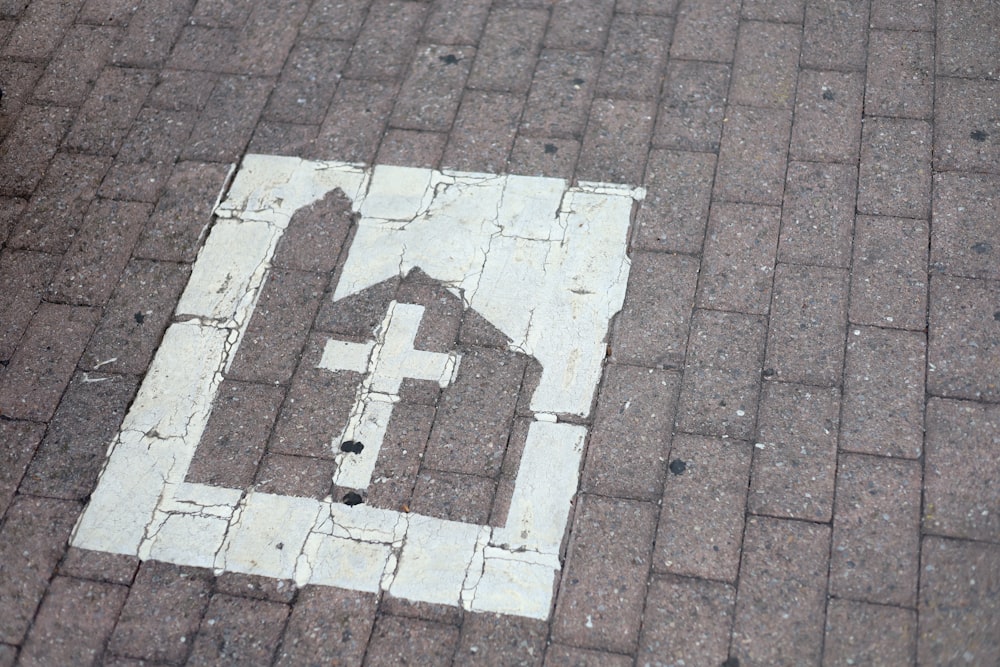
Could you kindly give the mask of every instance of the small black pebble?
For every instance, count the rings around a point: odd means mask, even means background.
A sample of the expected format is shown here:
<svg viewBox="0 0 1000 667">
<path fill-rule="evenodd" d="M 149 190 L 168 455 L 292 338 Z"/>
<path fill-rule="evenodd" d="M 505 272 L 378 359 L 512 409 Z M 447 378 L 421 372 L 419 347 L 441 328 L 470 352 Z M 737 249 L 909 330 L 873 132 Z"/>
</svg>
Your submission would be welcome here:
<svg viewBox="0 0 1000 667">
<path fill-rule="evenodd" d="M 442 62 L 447 65 L 457 64 L 459 61 L 458 57 L 453 54 L 446 54 L 448 55 L 438 57 Z"/>
<path fill-rule="evenodd" d="M 971 249 L 978 254 L 984 254 L 988 253 L 993 249 L 992 245 L 988 242 L 977 242 L 971 246 Z"/>
<path fill-rule="evenodd" d="M 670 462 L 669 467 L 670 472 L 676 475 L 679 475 L 686 471 L 687 466 L 686 462 L 679 459 L 676 459 Z"/>
<path fill-rule="evenodd" d="M 558 150 L 557 146 L 551 143 L 547 143 L 543 146 L 545 154 L 555 154 Z"/>
<path fill-rule="evenodd" d="M 827 89 L 822 92 L 822 98 L 825 100 L 831 101 L 835 99 L 835 96 L 832 90 Z"/>
<path fill-rule="evenodd" d="M 342 452 L 351 453 L 361 453 L 364 448 L 363 443 L 357 441 L 349 440 L 342 443 L 340 448 Z"/>
<path fill-rule="evenodd" d="M 349 492 L 344 495 L 343 499 L 343 503 L 349 506 L 355 506 L 364 502 L 361 495 L 355 492 Z"/>
<path fill-rule="evenodd" d="M 144 322 L 145 317 L 142 312 L 136 312 L 134 315 L 134 319 L 136 323 L 141 324 L 145 323 Z"/>
<path fill-rule="evenodd" d="M 775 370 L 771 368 L 768 368 L 763 370 L 762 374 L 764 378 L 769 378 L 774 376 L 775 374 Z"/>
<path fill-rule="evenodd" d="M 995 313 L 994 311 L 993 317 L 995 321 L 1000 321 L 1000 311 L 996 311 Z"/>
<path fill-rule="evenodd" d="M 581 78 L 574 78 L 572 81 L 573 84 L 579 86 L 584 84 L 585 80 Z"/>
<path fill-rule="evenodd" d="M 983 142 L 987 139 L 989 135 L 987 132 L 978 129 L 970 132 L 970 138 L 978 142 Z"/>
</svg>

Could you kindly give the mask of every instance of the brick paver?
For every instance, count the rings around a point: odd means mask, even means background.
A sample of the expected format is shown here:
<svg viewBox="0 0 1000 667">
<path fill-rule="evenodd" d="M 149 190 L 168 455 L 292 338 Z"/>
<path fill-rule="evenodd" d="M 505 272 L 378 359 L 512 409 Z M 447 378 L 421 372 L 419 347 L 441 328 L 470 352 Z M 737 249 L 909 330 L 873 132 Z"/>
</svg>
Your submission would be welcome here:
<svg viewBox="0 0 1000 667">
<path fill-rule="evenodd" d="M 1000 7 L 976 0 L 226 0 L 0 0 L 0 665 L 621 665 L 992 665 L 1000 663 L 1000 130 Z M 621 183 L 646 189 L 632 212 L 624 304 L 609 326 L 603 372 L 588 414 L 543 416 L 586 431 L 565 535 L 555 537 L 559 560 L 546 619 L 406 599 L 388 592 L 402 545 L 391 545 L 389 576 L 365 592 L 296 582 L 69 546 L 71 535 L 169 326 L 225 326 L 221 320 L 176 311 L 234 170 L 254 152 L 310 159 Z M 332 299 L 361 220 L 346 192 L 332 190 L 296 212 L 279 243 L 232 363 L 217 372 L 218 394 L 181 489 L 219 487 L 308 502 L 357 496 L 371 516 L 436 517 L 440 526 L 503 526 L 518 507 L 519 463 L 532 454 L 533 392 L 544 368 L 455 292 L 420 271 L 383 279 L 336 303 Z M 425 308 L 415 348 L 462 356 L 452 385 L 408 378 L 402 384 L 368 491 L 334 485 L 338 465 L 357 443 L 340 443 L 363 372 L 318 367 L 328 338 L 370 342 L 393 300 Z M 336 519 L 324 537 L 381 549 L 369 532 Z M 168 442 L 167 419 L 132 435 Z M 509 553 L 526 574 L 536 553 L 524 548 Z M 225 504 L 182 515 L 209 524 Z M 494 576 L 489 545 L 472 567 Z"/>
</svg>

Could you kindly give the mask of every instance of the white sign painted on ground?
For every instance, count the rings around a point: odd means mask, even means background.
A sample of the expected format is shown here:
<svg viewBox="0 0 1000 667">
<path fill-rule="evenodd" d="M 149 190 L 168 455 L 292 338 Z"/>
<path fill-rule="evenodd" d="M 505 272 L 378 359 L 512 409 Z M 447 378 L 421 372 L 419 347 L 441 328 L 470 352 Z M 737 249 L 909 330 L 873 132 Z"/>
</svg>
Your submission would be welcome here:
<svg viewBox="0 0 1000 667">
<path fill-rule="evenodd" d="M 584 183 L 571 187 L 562 179 L 450 172 L 386 166 L 367 167 L 253 154 L 244 160 L 199 257 L 171 324 L 114 442 L 97 487 L 74 532 L 73 546 L 177 563 L 371 592 L 382 590 L 406 599 L 540 618 L 548 618 L 561 550 L 588 430 L 573 417 L 587 417 L 601 375 L 610 320 L 622 307 L 629 269 L 626 247 L 632 205 L 643 190 L 614 184 Z M 208 420 L 219 385 L 241 342 L 279 240 L 294 213 L 337 187 L 349 197 L 361 218 L 332 297 L 337 301 L 416 268 L 447 287 L 510 339 L 510 349 L 535 357 L 543 370 L 529 405 L 533 413 L 504 526 L 478 525 L 374 507 L 185 482 L 186 474 Z M 373 443 L 362 456 L 338 457 L 335 483 L 360 489 L 368 484 L 402 378 L 429 379 L 447 387 L 461 363 L 461 355 L 416 351 L 412 345 L 423 307 L 393 302 L 373 341 L 328 341 L 319 366 L 363 373 L 355 408 L 342 433 Z"/>
</svg>

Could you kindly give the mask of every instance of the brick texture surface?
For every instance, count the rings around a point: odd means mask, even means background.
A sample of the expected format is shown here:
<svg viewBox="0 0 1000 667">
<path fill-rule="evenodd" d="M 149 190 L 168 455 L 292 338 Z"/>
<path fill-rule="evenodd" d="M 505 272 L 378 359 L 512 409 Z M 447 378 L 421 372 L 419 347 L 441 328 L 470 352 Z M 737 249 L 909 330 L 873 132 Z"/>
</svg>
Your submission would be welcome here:
<svg viewBox="0 0 1000 667">
<path fill-rule="evenodd" d="M 1000 4 L 966 0 L 0 0 L 0 666 L 69 664 L 482 665 L 988 665 L 1000 663 L 1000 498 L 996 452 L 1000 438 L 1000 40 Z M 253 152 L 340 162 L 549 177 L 585 187 L 596 181 L 637 187 L 627 236 L 624 298 L 599 345 L 604 356 L 589 410 L 554 417 L 583 431 L 559 554 L 515 553 L 524 572 L 553 567 L 551 604 L 533 617 L 479 612 L 473 560 L 460 605 L 412 601 L 391 592 L 409 557 L 407 537 L 394 543 L 380 583 L 365 592 L 152 560 L 144 547 L 108 553 L 70 546 L 71 534 L 170 326 L 192 318 L 176 310 L 235 172 Z M 489 569 L 494 544 L 527 481 L 543 494 L 548 473 L 519 469 L 530 444 L 543 447 L 530 399 L 545 367 L 454 289 L 421 272 L 385 277 L 354 296 L 332 301 L 362 218 L 349 193 L 334 189 L 295 211 L 277 245 L 235 358 L 212 380 L 218 389 L 178 493 L 213 486 L 316 503 L 358 492 L 366 517 L 425 515 L 482 526 L 483 579 L 497 598 L 506 584 Z M 455 382 L 404 381 L 367 489 L 335 487 L 342 435 L 364 374 L 318 368 L 328 338 L 371 342 L 392 300 L 426 307 L 415 348 L 462 355 Z M 329 527 L 337 537 L 381 549 L 338 517 Z M 536 296 L 498 283 L 517 306 Z M 532 331 L 574 340 L 570 317 L 558 331 Z M 297 581 L 316 564 L 298 559 Z M 583 228 L 568 243 L 589 244 Z"/>
</svg>

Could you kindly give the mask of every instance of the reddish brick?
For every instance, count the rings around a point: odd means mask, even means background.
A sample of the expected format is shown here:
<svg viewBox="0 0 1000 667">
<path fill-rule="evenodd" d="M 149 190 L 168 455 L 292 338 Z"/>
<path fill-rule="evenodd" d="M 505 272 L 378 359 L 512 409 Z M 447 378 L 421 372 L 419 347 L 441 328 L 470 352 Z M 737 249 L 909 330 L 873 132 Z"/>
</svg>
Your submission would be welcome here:
<svg viewBox="0 0 1000 667">
<path fill-rule="evenodd" d="M 104 314 L 81 361 L 81 367 L 107 372 L 141 374 L 145 372 L 167 326 L 174 307 L 187 281 L 189 270 L 187 266 L 170 263 L 133 260 L 126 268 L 120 281 L 104 310 Z"/>
<path fill-rule="evenodd" d="M 0 532 L 0 561 L 3 575 L 0 579 L 0 595 L 5 602 L 0 607 L 0 641 L 20 645 L 32 622 L 38 605 L 47 589 L 57 564 L 65 551 L 68 538 L 81 508 L 79 503 L 19 495 L 8 508 Z"/>
<path fill-rule="evenodd" d="M 81 229 L 65 256 L 49 288 L 49 294 L 61 301 L 79 304 L 102 305 L 108 300 L 120 277 L 152 209 L 151 205 L 134 202 L 120 202 L 112 200 L 99 199 L 89 208 Z"/>
<path fill-rule="evenodd" d="M 791 113 L 782 111 L 730 106 L 727 113 L 726 123 L 719 151 L 714 197 L 721 200 L 763 204 L 780 204 L 782 200 L 784 179 L 786 169 Z"/>
<path fill-rule="evenodd" d="M 447 134 L 443 133 L 398 129 L 389 129 L 382 140 L 375 162 L 379 164 L 408 166 L 432 169 L 438 168 L 448 139 Z"/>
<path fill-rule="evenodd" d="M 842 267 L 850 267 L 857 178 L 857 168 L 851 165 L 793 162 L 788 165 L 778 253 L 778 259 L 785 262 Z"/>
<path fill-rule="evenodd" d="M 503 458 L 516 403 L 521 386 L 527 359 L 525 355 L 513 352 L 480 348 L 469 348 L 463 352 L 458 374 L 454 383 L 444 390 L 424 459 L 424 465 L 437 470 L 466 473 L 492 477 L 498 472 Z M 456 457 L 457 450 L 462 452 L 462 457 Z"/>
<path fill-rule="evenodd" d="M 410 66 L 408 77 L 404 80 L 390 118 L 392 127 L 443 132 L 447 132 L 451 127 L 458 109 L 463 87 L 476 55 L 475 48 L 429 45 L 420 49 Z"/>
<path fill-rule="evenodd" d="M 750 513 L 823 522 L 829 521 L 833 510 L 835 477 L 837 468 L 838 417 L 840 412 L 840 392 L 836 389 L 822 389 L 801 385 L 770 382 L 765 384 L 761 401 L 748 505 Z"/>
<path fill-rule="evenodd" d="M 545 658 L 544 667 L 632 667 L 633 661 L 632 656 L 582 649 L 551 643 L 547 649 Z"/>
<path fill-rule="evenodd" d="M 932 127 L 924 121 L 888 118 L 871 118 L 866 121 L 862 139 L 857 208 L 860 213 L 876 214 L 926 219 L 930 213 Z"/>
<path fill-rule="evenodd" d="M 217 73 L 169 69 L 165 68 L 160 70 L 158 80 L 147 99 L 147 105 L 153 108 L 176 111 L 194 111 L 203 109 L 208 101 L 219 77 Z"/>
<path fill-rule="evenodd" d="M 402 402 L 395 406 L 385 438 L 382 444 L 365 501 L 372 506 L 397 511 L 410 502 L 420 465 L 435 415 L 434 407 L 409 404 Z"/>
<path fill-rule="evenodd" d="M 1000 279 L 1000 241 L 996 236 L 997 212 L 1000 208 L 1000 177 L 994 175 L 945 173 L 934 175 L 933 223 L 930 260 L 933 271 L 970 277 Z"/>
<path fill-rule="evenodd" d="M 407 663 L 418 665 L 442 665 L 450 663 L 458 642 L 459 632 L 457 627 L 431 622 L 385 615 L 378 618 L 370 638 L 365 660 L 366 667 L 385 667 Z"/>
<path fill-rule="evenodd" d="M 105 463 L 109 445 L 117 434 L 119 427 L 138 385 L 137 379 L 129 376 L 77 373 L 70 383 L 54 415 L 21 486 L 21 491 L 50 497 L 85 500 L 93 491 L 99 474 Z"/>
<path fill-rule="evenodd" d="M 3 55 L 10 58 L 29 60 L 45 60 L 59 44 L 72 24 L 75 15 L 79 8 L 83 4 L 83 0 L 37 0 L 29 3 L 21 16 L 3 51 Z"/>
<path fill-rule="evenodd" d="M 307 586 L 300 591 L 288 622 L 276 663 L 280 667 L 289 667 L 306 664 L 361 664 L 374 623 L 377 599 L 372 595 L 328 587 Z"/>
<path fill-rule="evenodd" d="M 581 142 L 572 139 L 538 138 L 519 135 L 516 140 L 508 164 L 510 173 L 543 177 L 571 179 L 575 170 Z"/>
<path fill-rule="evenodd" d="M 166 66 L 178 70 L 205 70 L 213 72 L 233 74 L 242 73 L 236 63 L 236 53 L 240 39 L 239 30 L 231 28 L 213 28 L 197 25 L 186 25 L 181 31 Z"/>
<path fill-rule="evenodd" d="M 135 70 L 123 67 L 106 67 L 95 83 L 91 93 L 82 107 L 65 141 L 67 147 L 87 153 L 102 155 L 114 155 L 119 151 L 130 128 L 155 81 L 153 72 L 145 70 Z"/>
<path fill-rule="evenodd" d="M 124 586 L 61 577 L 57 577 L 51 584 L 35 621 L 26 639 L 20 655 L 19 664 L 28 666 L 96 664 L 104 649 L 104 645 L 114 627 L 128 591 Z"/>
<path fill-rule="evenodd" d="M 844 381 L 844 400 L 841 418 L 840 450 L 907 458 L 917 458 L 921 455 L 923 438 L 924 383 L 926 336 L 921 332 L 908 332 L 862 327 L 852 328 L 848 337 Z"/>
<path fill-rule="evenodd" d="M 807 0 L 802 43 L 803 47 L 801 61 L 803 66 L 817 69 L 844 70 L 861 70 L 865 69 L 869 3 L 865 0 Z"/>
<path fill-rule="evenodd" d="M 748 519 L 738 590 L 731 651 L 741 664 L 818 664 L 820 660 L 823 634 L 830 533 L 829 527 L 805 522 L 760 518 Z"/>
<path fill-rule="evenodd" d="M 269 79 L 234 76 L 221 77 L 212 93 L 200 118 L 191 134 L 191 138 L 181 154 L 182 159 L 223 162 L 237 162 L 252 134 L 254 127 L 272 89 L 273 81 Z"/>
<path fill-rule="evenodd" d="M 934 43 L 932 33 L 885 31 L 872 31 L 865 97 L 865 112 L 869 115 L 876 115 L 919 118 L 930 118 L 933 110 L 933 77 Z"/>
<path fill-rule="evenodd" d="M 107 649 L 117 655 L 167 663 L 183 662 L 208 604 L 211 593 L 211 575 L 207 571 L 154 561 L 146 561 L 140 567 Z"/>
<path fill-rule="evenodd" d="M 321 199 L 301 208 L 294 213 L 276 249 L 272 265 L 276 267 L 315 272 L 327 272 L 332 271 L 345 243 L 349 229 L 355 222 L 351 201 L 338 189 L 329 192 Z"/>
<path fill-rule="evenodd" d="M 427 3 L 385 0 L 375 0 L 371 6 L 360 33 L 357 37 L 345 71 L 346 76 L 353 78 L 376 79 L 395 79 L 402 74 L 411 60 L 427 10 Z"/>
<path fill-rule="evenodd" d="M 495 173 L 506 172 L 506 163 L 512 147 L 523 104 L 523 96 L 497 92 L 484 92 L 469 90 L 464 95 L 442 159 L 442 166 L 467 171 Z"/>
<path fill-rule="evenodd" d="M 919 330 L 925 329 L 927 314 L 927 276 L 928 226 L 927 221 L 901 218 L 859 216 L 855 221 L 854 250 L 851 291 L 850 317 L 851 323 Z M 940 226 L 946 228 L 947 222 L 941 222 Z M 940 225 L 935 219 L 935 231 Z M 970 201 L 968 206 L 976 206 Z"/>
<path fill-rule="evenodd" d="M 133 0 L 86 0 L 76 18 L 76 22 L 97 25 L 103 25 L 126 26 L 137 7 Z"/>
<path fill-rule="evenodd" d="M 330 495 L 334 470 L 333 461 L 309 457 L 269 454 L 261 461 L 254 484 L 255 490 L 265 493 L 319 499 Z"/>
<path fill-rule="evenodd" d="M 780 211 L 777 207 L 735 204 L 717 204 L 711 209 L 703 254 L 697 301 L 699 307 L 764 314 L 768 313 L 780 222 Z"/>
<path fill-rule="evenodd" d="M 710 664 L 715 665 L 727 664 L 729 638 L 735 601 L 735 590 L 728 584 L 676 577 L 654 577 L 649 587 L 637 660 L 637 664 L 664 665 Z"/>
<path fill-rule="evenodd" d="M 212 413 L 187 472 L 186 481 L 240 489 L 248 487 L 255 477 L 257 466 L 264 452 L 266 443 L 285 393 L 282 388 L 223 380 L 214 403 Z"/>
<path fill-rule="evenodd" d="M 927 0 L 919 0 L 915 3 L 911 0 L 872 0 L 870 12 L 870 24 L 872 28 L 917 31 L 921 30 L 928 31 L 934 30 L 935 14 L 935 3 Z"/>
<path fill-rule="evenodd" d="M 275 87 L 262 114 L 263 118 L 274 121 L 318 125 L 322 122 L 339 80 L 341 70 L 348 56 L 350 47 L 348 43 L 323 40 L 302 40 L 293 47 Z"/>
<path fill-rule="evenodd" d="M 136 556 L 95 551 L 70 546 L 66 551 L 58 569 L 60 575 L 103 582 L 127 585 L 131 585 L 139 566 L 140 562 Z"/>
<path fill-rule="evenodd" d="M 314 325 L 317 330 L 330 332 L 351 338 L 366 340 L 372 339 L 375 328 L 380 325 L 386 314 L 389 304 L 396 296 L 400 282 L 399 278 L 391 278 L 359 292 L 335 301 L 329 297 L 324 299 Z"/>
<path fill-rule="evenodd" d="M 802 25 L 805 0 L 744 0 L 742 6 L 742 17 L 747 19 L 785 23 L 797 23 Z"/>
<path fill-rule="evenodd" d="M 24 334 L 24 340 L 10 361 L 5 373 L 0 378 L 0 414 L 7 417 L 47 421 L 53 413 L 100 315 L 99 311 L 91 308 L 43 303 L 32 318 Z"/>
<path fill-rule="evenodd" d="M 773 369 L 776 379 L 821 386 L 835 386 L 840 384 L 843 367 L 845 335 L 847 323 L 848 271 L 840 269 L 779 264 L 776 270 L 765 368 Z"/>
<path fill-rule="evenodd" d="M 496 490 L 496 481 L 490 478 L 475 475 L 438 471 L 424 467 L 417 477 L 409 509 L 422 515 L 435 517 L 451 521 L 483 525 L 488 524 Z"/>
<path fill-rule="evenodd" d="M 233 73 L 244 73 L 256 76 L 275 76 L 279 74 L 295 42 L 299 26 L 305 17 L 311 3 L 306 0 L 261 0 L 254 3 L 246 23 L 240 32 L 234 57 L 227 70 Z"/>
<path fill-rule="evenodd" d="M 56 267 L 58 258 L 52 255 L 7 249 L 0 253 L 0 360 L 6 362 L 11 359 L 23 334 L 42 299 L 44 289 Z"/>
<path fill-rule="evenodd" d="M 317 368 L 326 340 L 325 336 L 314 334 L 308 342 L 269 442 L 268 449 L 273 452 L 332 459 L 331 442 L 343 432 L 355 399 L 356 389 L 361 381 L 361 374 L 351 371 L 331 371 Z"/>
<path fill-rule="evenodd" d="M 577 176 L 580 180 L 599 181 L 626 184 L 639 184 L 642 180 L 644 163 L 648 153 L 655 112 L 655 104 L 651 102 L 624 100 L 597 99 L 593 103 L 580 155 Z"/>
<path fill-rule="evenodd" d="M 464 616 L 459 644 L 455 657 L 456 664 L 473 665 L 509 665 L 540 666 L 545 648 L 548 631 L 547 623 L 541 620 L 498 614 L 469 613 Z"/>
<path fill-rule="evenodd" d="M 682 150 L 718 152 L 722 130 L 730 73 L 730 65 L 672 59 L 668 65 L 653 141 L 653 145 Z"/>
<path fill-rule="evenodd" d="M 74 110 L 62 107 L 25 106 L 13 127 L 0 146 L 0 193 L 8 195 L 30 195 L 39 183 L 67 130 L 73 117 Z"/>
<path fill-rule="evenodd" d="M 724 0 L 720 2 L 683 2 L 679 10 L 670 53 L 671 58 L 725 62 L 732 62 L 739 22 L 740 2 L 733 0 Z"/>
<path fill-rule="evenodd" d="M 478 52 L 467 85 L 474 89 L 524 93 L 529 89 L 548 16 L 543 10 L 494 7 L 491 11 L 484 31 L 479 41 Z"/>
<path fill-rule="evenodd" d="M 287 384 L 291 378 L 320 302 L 326 280 L 326 275 L 275 268 L 270 271 L 257 302 L 251 319 L 241 341 L 240 346 L 227 374 L 228 378 L 253 382 Z"/>
<path fill-rule="evenodd" d="M 678 434 L 674 439 L 669 456 L 668 469 L 671 473 L 666 480 L 653 559 L 653 570 L 710 579 L 734 582 L 738 571 L 753 447 L 745 442 Z"/>
<path fill-rule="evenodd" d="M 853 163 L 857 161 L 862 127 L 862 109 L 864 89 L 864 77 L 859 73 L 848 73 L 808 70 L 800 70 L 796 95 L 795 119 L 789 152 L 792 159 Z"/>
<path fill-rule="evenodd" d="M 1000 342 L 995 333 L 1000 326 L 1000 281 L 976 280 L 934 275 L 931 280 L 929 323 L 928 373 L 927 388 L 930 394 L 950 397 L 992 401 L 1000 400 L 1000 386 L 996 371 L 1000 366 Z"/>
<path fill-rule="evenodd" d="M 193 4 L 193 0 L 150 0 L 139 4 L 128 24 L 128 28 L 124 37 L 116 49 L 113 58 L 116 64 L 135 67 L 152 67 L 162 64 L 168 55 L 183 24 L 187 18 Z"/>
<path fill-rule="evenodd" d="M 552 627 L 552 639 L 569 645 L 628 653 L 635 652 L 642 617 L 656 517 L 656 507 L 652 504 L 626 500 L 606 498 L 587 494 L 579 496 L 570 543 Z"/>
<path fill-rule="evenodd" d="M 193 162 L 181 162 L 176 165 L 135 249 L 135 256 L 177 262 L 193 262 L 211 219 L 212 210 L 230 173 L 230 165 Z"/>
<path fill-rule="evenodd" d="M 422 41 L 439 44 L 463 44 L 472 45 L 478 42 L 490 10 L 490 0 L 442 0 L 433 3 L 424 22 Z"/>
<path fill-rule="evenodd" d="M 0 517 L 5 514 L 11 502 L 25 472 L 45 431 L 44 425 L 15 421 L 0 421 L 0 442 L 5 443 L 0 453 Z"/>
<path fill-rule="evenodd" d="M 397 94 L 397 84 L 387 82 L 344 79 L 338 86 L 310 157 L 356 162 L 371 163 L 377 152 L 379 143 Z"/>
<path fill-rule="evenodd" d="M 647 193 L 640 205 L 632 243 L 634 248 L 642 250 L 679 252 L 695 254 L 700 253 L 704 241 L 716 161 L 715 156 L 707 153 L 690 153 L 652 149 L 646 165 L 644 183 Z"/>
<path fill-rule="evenodd" d="M 612 23 L 596 93 L 602 97 L 654 100 L 659 96 L 663 75 L 664 65 L 667 59 L 673 22 L 671 18 L 643 17 L 619 14 Z"/>
<path fill-rule="evenodd" d="M 62 153 L 58 153 L 52 161 L 45 175 L 13 230 L 10 239 L 10 246 L 62 254 L 69 248 L 87 210 L 96 194 L 99 184 L 111 162 L 111 158 Z"/>
<path fill-rule="evenodd" d="M 546 49 L 541 53 L 532 83 L 523 120 L 519 132 L 526 135 L 549 137 L 571 137 L 579 140 L 583 136 L 600 66 L 600 59 L 596 54 Z"/>
<path fill-rule="evenodd" d="M 794 101 L 799 55 L 801 28 L 796 25 L 747 21 L 740 24 L 733 71 L 733 79 L 730 95 L 731 102 L 738 105 L 791 109 Z"/>
<path fill-rule="evenodd" d="M 961 538 L 989 541 L 996 541 L 1000 535 L 1000 516 L 996 509 L 1000 500 L 995 481 L 1000 471 L 1000 463 L 992 453 L 1000 434 L 1000 406 L 931 399 L 927 406 L 926 429 L 923 527 L 925 532 Z"/>
<path fill-rule="evenodd" d="M 916 613 L 911 610 L 831 598 L 828 603 L 823 659 L 823 664 L 856 664 L 912 664 L 916 648 L 917 624 Z"/>
<path fill-rule="evenodd" d="M 758 316 L 702 310 L 696 310 L 692 317 L 691 332 L 677 414 L 677 430 L 684 432 L 733 437 L 745 440 L 751 439 L 761 381 L 761 370 L 764 354 L 765 322 Z"/>
<path fill-rule="evenodd" d="M 371 0 L 318 0 L 312 4 L 301 26 L 300 35 L 304 37 L 337 40 L 354 40 L 360 31 L 369 7 Z"/>
<path fill-rule="evenodd" d="M 203 618 L 188 661 L 187 665 L 230 665 L 269 664 L 273 658 L 283 632 L 289 612 L 287 605 L 272 602 L 215 594 Z"/>
<path fill-rule="evenodd" d="M 997 65 L 1000 60 L 1000 47 L 995 39 L 995 27 L 1000 19 L 1000 8 L 992 3 L 981 3 L 974 0 L 941 0 L 937 4 L 936 24 L 932 17 L 926 29 L 933 29 L 936 25 L 937 47 L 936 67 L 938 75 L 996 79 L 1000 77 Z M 923 9 L 916 14 L 925 17 L 936 8 L 932 2 L 932 7 Z"/>
<path fill-rule="evenodd" d="M 925 537 L 921 554 L 921 575 L 917 664 L 939 664 L 963 662 L 967 664 L 994 664 L 1000 661 L 1000 545 Z"/>
<path fill-rule="evenodd" d="M 614 14 L 615 0 L 588 0 L 583 3 L 553 3 L 552 14 L 547 27 L 544 43 L 547 48 L 567 50 L 598 51 L 604 49 Z M 607 52 L 613 52 L 613 48 Z"/>
<path fill-rule="evenodd" d="M 679 377 L 676 373 L 615 364 L 607 367 L 598 401 L 582 479 L 582 489 L 588 492 L 617 497 L 651 501 L 659 499 L 662 493 Z"/>
<path fill-rule="evenodd" d="M 248 153 L 299 156 L 312 151 L 319 129 L 318 125 L 300 125 L 288 123 L 276 123 L 265 121 L 259 121 L 256 127 L 247 150 Z"/>
<path fill-rule="evenodd" d="M 906 461 L 844 453 L 840 458 L 837 475 L 837 493 L 833 530 L 829 588 L 832 595 L 871 602 L 912 607 L 916 604 L 920 542 L 921 467 L 918 461 Z"/>
<path fill-rule="evenodd" d="M 690 317 L 699 270 L 698 260 L 689 257 L 656 253 L 633 253 L 627 294 L 624 306 L 616 320 L 611 345 L 613 361 L 660 368 L 667 367 L 679 368 L 683 366 Z"/>
<path fill-rule="evenodd" d="M 71 28 L 57 51 L 48 65 L 33 94 L 36 100 L 66 106 L 78 106 L 82 104 L 108 61 L 114 46 L 121 33 L 120 28 L 77 25 Z"/>
<path fill-rule="evenodd" d="M 997 100 L 1000 96 L 1000 81 L 984 81 L 942 78 L 937 80 L 935 87 L 935 105 L 934 134 L 935 138 L 934 167 L 938 170 L 956 170 L 1000 173 L 1000 128 L 996 116 Z"/>
</svg>

